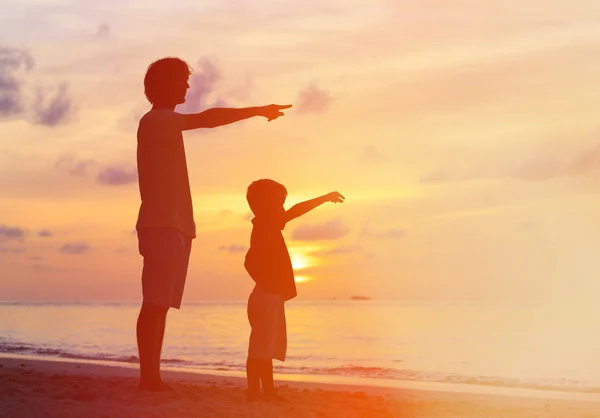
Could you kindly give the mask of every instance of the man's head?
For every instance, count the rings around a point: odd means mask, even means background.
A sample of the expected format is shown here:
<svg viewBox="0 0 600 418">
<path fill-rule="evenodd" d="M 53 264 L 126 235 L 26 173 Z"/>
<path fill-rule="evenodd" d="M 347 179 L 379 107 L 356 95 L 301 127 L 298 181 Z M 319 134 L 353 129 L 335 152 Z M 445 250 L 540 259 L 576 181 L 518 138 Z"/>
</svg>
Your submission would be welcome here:
<svg viewBox="0 0 600 418">
<path fill-rule="evenodd" d="M 174 106 L 185 102 L 186 91 L 189 87 L 188 80 L 193 69 L 184 61 L 178 58 L 172 57 L 167 57 L 154 62 L 148 67 L 144 80 L 145 94 L 150 103 L 156 106 Z"/>
<path fill-rule="evenodd" d="M 283 214 L 285 211 L 283 206 L 287 197 L 287 190 L 282 184 L 270 179 L 261 179 L 251 183 L 247 190 L 246 198 L 252 211 L 255 216 L 277 216 Z"/>
</svg>

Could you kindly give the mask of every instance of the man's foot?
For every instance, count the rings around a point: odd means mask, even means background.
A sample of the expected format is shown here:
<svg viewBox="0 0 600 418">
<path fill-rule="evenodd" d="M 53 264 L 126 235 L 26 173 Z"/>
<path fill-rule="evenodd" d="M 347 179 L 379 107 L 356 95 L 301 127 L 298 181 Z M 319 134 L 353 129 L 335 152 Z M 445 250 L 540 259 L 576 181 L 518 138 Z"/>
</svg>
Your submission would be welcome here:
<svg viewBox="0 0 600 418">
<path fill-rule="evenodd" d="M 247 392 L 246 398 L 246 402 L 250 403 L 261 399 L 260 393 L 252 392 Z"/>
<path fill-rule="evenodd" d="M 175 391 L 171 386 L 166 384 L 167 383 L 161 382 L 161 385 L 163 389 L 163 391 L 169 392 L 173 392 Z"/>
<path fill-rule="evenodd" d="M 153 382 L 140 382 L 138 389 L 139 391 L 162 392 L 172 392 L 175 390 L 170 386 L 161 381 L 155 381 Z"/>
</svg>

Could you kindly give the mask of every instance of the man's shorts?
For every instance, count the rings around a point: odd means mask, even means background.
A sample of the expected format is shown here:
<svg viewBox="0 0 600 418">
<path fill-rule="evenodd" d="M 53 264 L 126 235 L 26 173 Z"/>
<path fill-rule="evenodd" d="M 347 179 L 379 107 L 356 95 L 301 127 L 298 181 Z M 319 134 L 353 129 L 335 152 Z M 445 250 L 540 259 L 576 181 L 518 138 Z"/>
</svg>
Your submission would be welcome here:
<svg viewBox="0 0 600 418">
<path fill-rule="evenodd" d="M 185 285 L 191 249 L 191 238 L 174 228 L 141 228 L 137 231 L 138 235 L 139 251 L 143 257 L 142 286 L 143 303 L 166 308 L 173 308 L 180 309 Z"/>
<path fill-rule="evenodd" d="M 256 286 L 248 298 L 247 313 L 251 328 L 251 332 L 249 341 L 248 358 L 254 358 L 285 361 L 287 346 L 287 336 L 285 312 L 284 306 L 285 302 L 283 295 L 269 293 Z"/>
</svg>

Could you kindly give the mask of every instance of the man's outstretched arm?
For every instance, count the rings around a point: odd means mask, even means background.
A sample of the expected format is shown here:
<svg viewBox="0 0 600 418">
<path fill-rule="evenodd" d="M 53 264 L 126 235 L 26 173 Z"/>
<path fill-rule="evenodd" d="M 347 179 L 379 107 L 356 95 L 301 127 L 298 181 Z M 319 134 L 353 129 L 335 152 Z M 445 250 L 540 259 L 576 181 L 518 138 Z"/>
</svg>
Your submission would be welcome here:
<svg viewBox="0 0 600 418">
<path fill-rule="evenodd" d="M 263 116 L 269 121 L 273 120 L 285 114 L 281 110 L 290 108 L 292 105 L 272 105 L 243 108 L 212 108 L 200 113 L 192 114 L 187 114 L 183 128 L 183 130 L 189 130 L 201 128 L 213 128 L 229 124 L 256 116 Z"/>
</svg>

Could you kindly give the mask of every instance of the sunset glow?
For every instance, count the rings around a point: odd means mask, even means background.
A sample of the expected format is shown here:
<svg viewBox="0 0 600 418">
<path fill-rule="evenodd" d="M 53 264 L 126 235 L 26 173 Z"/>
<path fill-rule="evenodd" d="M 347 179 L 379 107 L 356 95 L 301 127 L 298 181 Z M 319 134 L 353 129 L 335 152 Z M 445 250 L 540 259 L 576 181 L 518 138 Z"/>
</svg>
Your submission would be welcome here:
<svg viewBox="0 0 600 418">
<path fill-rule="evenodd" d="M 293 251 L 291 255 L 290 255 L 292 263 L 292 266 L 295 271 L 299 271 L 308 268 L 306 267 L 311 267 L 311 261 L 312 259 L 301 253 L 293 253 Z"/>
<path fill-rule="evenodd" d="M 295 282 L 298 283 L 303 283 L 309 281 L 313 280 L 312 279 L 310 276 L 300 275 L 296 275 L 295 278 Z"/>
<path fill-rule="evenodd" d="M 253 285 L 243 266 L 253 224 L 245 193 L 251 181 L 268 177 L 283 183 L 289 192 L 285 207 L 337 190 L 347 198 L 343 204 L 328 203 L 289 223 L 283 231 L 298 278 L 298 299 L 331 299 L 366 294 L 376 299 L 442 300 L 574 299 L 592 297 L 600 292 L 597 270 L 600 160 L 597 110 L 600 106 L 599 31 L 591 22 L 600 17 L 597 1 L 536 0 L 519 3 L 519 12 L 490 1 L 328 1 L 326 7 L 320 2 L 148 2 L 141 9 L 133 2 L 108 2 L 100 14 L 92 2 L 10 2 L 4 8 L 0 35 L 10 61 L 0 59 L 0 71 L 12 84 L 1 92 L 12 100 L 0 100 L 0 289 L 7 300 L 138 300 L 141 262 L 134 229 L 140 202 L 136 174 L 136 131 L 139 118 L 150 108 L 144 96 L 143 77 L 149 63 L 168 54 L 186 59 L 194 69 L 186 102 L 175 111 L 195 113 L 215 105 L 242 107 L 278 103 L 294 103 L 285 116 L 268 123 L 259 117 L 216 129 L 184 133 L 197 230 L 186 285 L 186 301 L 245 299 Z M 38 25 L 39 15 L 49 24 Z"/>
</svg>

